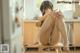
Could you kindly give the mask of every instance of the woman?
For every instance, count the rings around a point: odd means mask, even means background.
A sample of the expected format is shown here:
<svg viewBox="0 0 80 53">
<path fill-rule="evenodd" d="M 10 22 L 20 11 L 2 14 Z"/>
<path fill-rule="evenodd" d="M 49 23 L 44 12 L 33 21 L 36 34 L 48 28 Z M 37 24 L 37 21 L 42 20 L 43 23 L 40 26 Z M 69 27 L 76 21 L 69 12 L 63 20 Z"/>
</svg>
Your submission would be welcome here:
<svg viewBox="0 0 80 53">
<path fill-rule="evenodd" d="M 53 6 L 51 2 L 49 1 L 43 1 L 40 7 L 40 9 L 42 13 L 43 16 L 39 18 L 39 23 L 38 21 L 37 26 L 40 26 L 40 30 L 39 33 L 40 39 L 39 40 L 42 45 L 50 45 L 55 46 L 59 44 L 57 43 L 60 43 L 62 38 L 63 42 L 64 48 L 64 50 L 68 50 L 68 40 L 67 36 L 66 31 L 65 23 L 63 19 L 64 19 L 64 17 L 60 11 L 54 10 L 53 11 Z"/>
</svg>

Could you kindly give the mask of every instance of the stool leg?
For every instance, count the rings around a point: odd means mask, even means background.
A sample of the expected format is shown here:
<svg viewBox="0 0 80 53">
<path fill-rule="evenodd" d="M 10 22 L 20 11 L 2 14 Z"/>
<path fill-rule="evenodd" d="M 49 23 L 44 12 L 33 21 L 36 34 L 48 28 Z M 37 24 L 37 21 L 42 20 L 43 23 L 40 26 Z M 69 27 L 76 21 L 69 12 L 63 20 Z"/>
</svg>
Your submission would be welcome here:
<svg viewBox="0 0 80 53">
<path fill-rule="evenodd" d="M 43 51 L 42 47 L 39 47 L 39 52 L 37 53 L 42 53 Z"/>
<path fill-rule="evenodd" d="M 56 48 L 56 52 L 58 53 L 62 53 L 62 51 L 60 47 L 58 48 Z"/>
</svg>

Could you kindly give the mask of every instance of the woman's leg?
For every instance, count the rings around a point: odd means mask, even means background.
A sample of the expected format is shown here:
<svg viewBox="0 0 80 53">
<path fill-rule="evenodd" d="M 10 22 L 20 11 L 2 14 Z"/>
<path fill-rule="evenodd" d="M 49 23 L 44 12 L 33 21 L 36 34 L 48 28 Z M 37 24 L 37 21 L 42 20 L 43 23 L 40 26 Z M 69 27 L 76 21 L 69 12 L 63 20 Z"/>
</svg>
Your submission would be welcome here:
<svg viewBox="0 0 80 53">
<path fill-rule="evenodd" d="M 52 28 L 52 22 L 50 17 L 49 16 L 47 17 L 46 18 L 39 31 L 39 35 L 38 33 L 40 39 L 39 39 L 41 44 L 44 45 L 46 45 L 49 41 L 50 35 Z"/>
</svg>

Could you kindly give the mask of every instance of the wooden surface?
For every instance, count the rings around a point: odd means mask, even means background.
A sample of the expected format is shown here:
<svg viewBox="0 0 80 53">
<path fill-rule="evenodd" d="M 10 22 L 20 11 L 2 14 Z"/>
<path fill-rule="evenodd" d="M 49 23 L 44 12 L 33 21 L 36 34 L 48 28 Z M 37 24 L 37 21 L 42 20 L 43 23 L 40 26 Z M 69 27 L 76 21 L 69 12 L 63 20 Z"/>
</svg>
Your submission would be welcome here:
<svg viewBox="0 0 80 53">
<path fill-rule="evenodd" d="M 37 38 L 38 30 L 38 28 L 36 26 L 36 21 L 30 21 L 32 22 L 28 21 L 26 22 L 24 22 L 24 28 L 23 26 L 24 31 L 23 32 L 24 36 L 23 40 L 24 38 L 24 45 L 31 45 L 35 43 Z"/>
<path fill-rule="evenodd" d="M 27 51 L 24 53 L 39 53 L 36 51 Z M 42 53 L 57 53 L 54 51 L 45 51 Z M 80 51 L 70 51 L 70 53 L 80 53 Z M 67 52 L 61 52 L 64 53 L 69 53 Z"/>
<path fill-rule="evenodd" d="M 73 40 L 72 41 L 74 46 L 80 46 L 80 22 L 74 22 L 73 25 L 73 37 L 72 35 Z"/>
</svg>

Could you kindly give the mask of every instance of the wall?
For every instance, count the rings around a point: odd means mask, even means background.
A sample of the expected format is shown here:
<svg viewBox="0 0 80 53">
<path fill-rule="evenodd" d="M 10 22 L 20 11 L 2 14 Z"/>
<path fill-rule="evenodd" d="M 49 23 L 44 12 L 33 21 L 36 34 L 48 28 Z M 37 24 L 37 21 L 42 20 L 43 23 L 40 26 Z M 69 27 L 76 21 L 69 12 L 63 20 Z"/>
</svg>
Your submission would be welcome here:
<svg viewBox="0 0 80 53">
<path fill-rule="evenodd" d="M 4 41 L 5 43 L 9 43 L 10 39 L 11 31 L 11 25 L 10 27 L 11 23 L 9 15 L 9 0 L 2 0 L 3 12 L 3 16 L 2 14 L 3 18 L 3 29 L 4 37 Z"/>
<path fill-rule="evenodd" d="M 1 42 L 1 34 L 2 36 L 1 29 L 1 8 L 0 9 L 0 44 Z M 1 4 L 1 0 L 0 1 L 0 8 L 1 6 L 2 8 Z"/>
<path fill-rule="evenodd" d="M 3 41 L 4 39 L 4 44 L 8 44 L 10 48 L 10 44 L 11 44 L 10 41 L 11 41 L 10 38 L 11 34 L 12 36 L 11 32 L 12 34 L 11 23 L 11 18 L 9 16 L 9 0 L 1 0 L 2 2 L 2 20 L 1 18 L 2 22 L 3 26 L 2 24 L 3 28 L 2 27 L 3 31 L 3 35 L 2 36 L 4 37 Z M 11 51 L 10 49 L 8 50 Z M 7 52 L 10 53 L 12 52 Z"/>
</svg>

